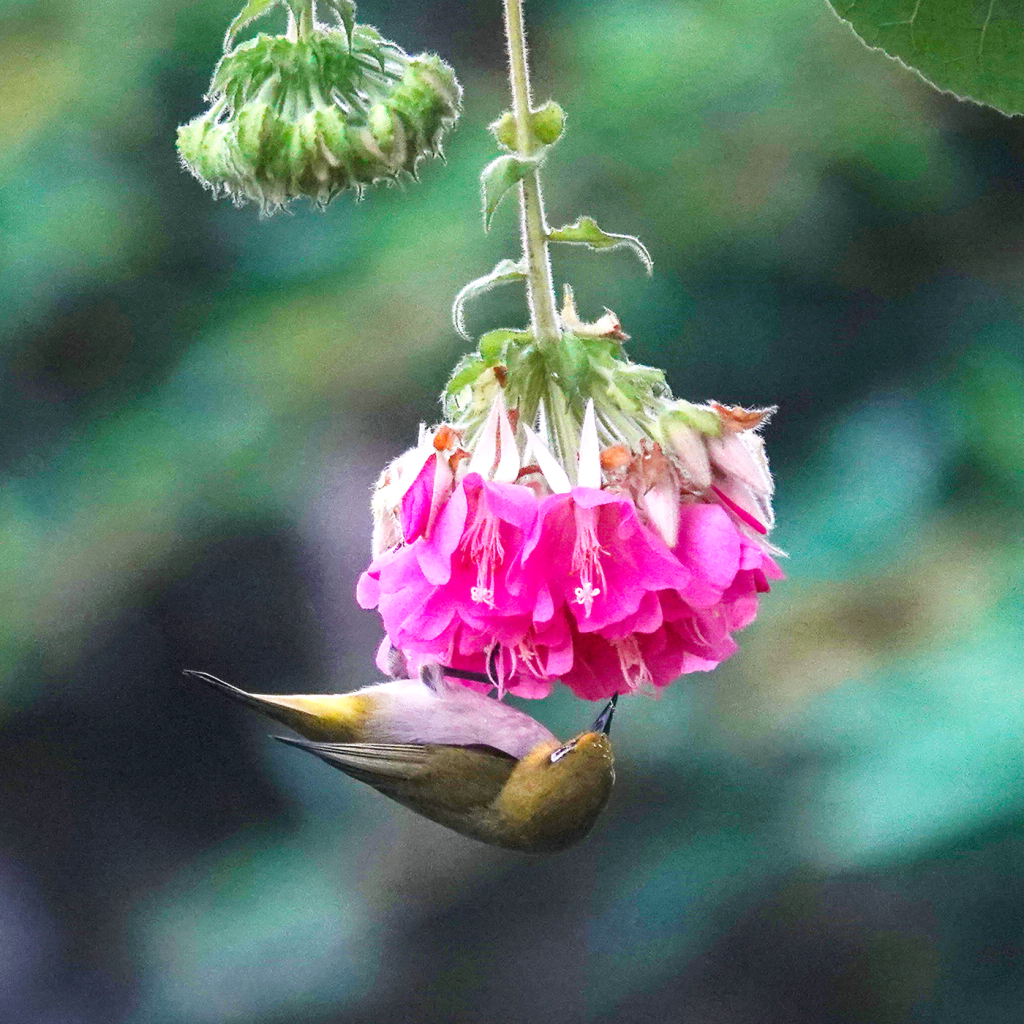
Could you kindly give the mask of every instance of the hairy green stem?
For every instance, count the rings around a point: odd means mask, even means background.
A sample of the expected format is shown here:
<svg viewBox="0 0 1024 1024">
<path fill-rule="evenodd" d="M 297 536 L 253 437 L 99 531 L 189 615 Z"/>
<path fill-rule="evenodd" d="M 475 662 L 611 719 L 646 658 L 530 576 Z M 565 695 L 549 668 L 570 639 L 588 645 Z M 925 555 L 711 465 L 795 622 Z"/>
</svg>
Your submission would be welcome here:
<svg viewBox="0 0 1024 1024">
<path fill-rule="evenodd" d="M 545 217 L 539 172 L 534 170 L 520 182 L 521 230 L 523 253 L 527 269 L 527 290 L 531 319 L 531 331 L 540 345 L 556 343 L 561 339 L 547 241 L 548 229 Z M 522 0 L 504 0 L 505 23 L 510 65 L 510 77 L 518 154 L 525 157 L 532 156 L 538 147 L 531 125 L 531 97 L 526 40 L 523 19 Z"/>
</svg>

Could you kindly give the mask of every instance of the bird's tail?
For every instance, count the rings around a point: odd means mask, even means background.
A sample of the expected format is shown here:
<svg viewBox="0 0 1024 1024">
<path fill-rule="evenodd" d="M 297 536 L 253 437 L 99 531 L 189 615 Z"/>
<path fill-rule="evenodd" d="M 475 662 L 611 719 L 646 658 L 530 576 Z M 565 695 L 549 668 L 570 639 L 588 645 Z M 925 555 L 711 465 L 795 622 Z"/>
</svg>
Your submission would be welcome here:
<svg viewBox="0 0 1024 1024">
<path fill-rule="evenodd" d="M 259 712 L 313 740 L 339 742 L 351 741 L 358 725 L 359 708 L 349 695 L 286 695 L 252 694 L 205 672 L 185 669 L 183 675 L 202 682 L 233 700 Z"/>
</svg>

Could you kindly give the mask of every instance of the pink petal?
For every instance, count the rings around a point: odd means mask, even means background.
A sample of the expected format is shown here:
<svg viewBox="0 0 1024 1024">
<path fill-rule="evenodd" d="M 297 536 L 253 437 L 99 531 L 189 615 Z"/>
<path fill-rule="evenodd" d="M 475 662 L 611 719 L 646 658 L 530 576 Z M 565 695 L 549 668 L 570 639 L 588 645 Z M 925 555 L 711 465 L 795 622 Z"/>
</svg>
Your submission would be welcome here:
<svg viewBox="0 0 1024 1024">
<path fill-rule="evenodd" d="M 741 554 L 741 536 L 727 513 L 717 505 L 700 503 L 683 505 L 680 510 L 680 528 L 679 541 L 674 550 L 676 557 L 692 572 L 692 581 L 682 592 L 687 601 L 698 607 L 710 607 L 715 604 L 739 571 Z"/>
<path fill-rule="evenodd" d="M 427 458 L 413 482 L 402 497 L 401 508 L 401 521 L 404 540 L 408 543 L 427 532 L 430 517 L 436 472 L 435 467 L 439 456 L 435 454 Z"/>
<path fill-rule="evenodd" d="M 513 525 L 524 533 L 531 529 L 538 513 L 539 503 L 537 497 L 531 489 L 523 485 L 494 482 L 486 482 L 477 474 L 470 474 L 462 483 L 468 494 L 484 493 L 489 511 L 498 518 Z"/>
<path fill-rule="evenodd" d="M 412 546 L 424 575 L 430 583 L 437 585 L 447 582 L 451 575 L 452 556 L 456 550 L 465 525 L 468 508 L 465 491 L 460 487 L 452 495 L 438 519 L 435 530 L 430 538 L 421 538 Z"/>
<path fill-rule="evenodd" d="M 371 609 L 377 606 L 380 598 L 380 592 L 379 579 L 371 574 L 370 569 L 362 573 L 358 581 L 356 591 L 356 599 L 361 608 Z"/>
</svg>

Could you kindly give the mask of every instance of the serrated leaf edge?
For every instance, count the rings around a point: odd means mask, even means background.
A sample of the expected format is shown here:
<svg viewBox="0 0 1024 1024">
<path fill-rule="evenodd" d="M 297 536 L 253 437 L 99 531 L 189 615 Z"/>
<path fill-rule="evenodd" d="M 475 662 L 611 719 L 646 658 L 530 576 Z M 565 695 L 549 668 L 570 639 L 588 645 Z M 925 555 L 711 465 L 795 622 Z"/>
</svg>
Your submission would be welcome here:
<svg viewBox="0 0 1024 1024">
<path fill-rule="evenodd" d="M 653 260 L 645 245 L 636 236 L 606 232 L 599 226 L 594 218 L 584 215 L 571 224 L 549 231 L 547 238 L 549 242 L 564 244 L 584 245 L 595 251 L 601 251 L 627 247 L 634 253 L 644 266 L 648 275 L 653 275 Z M 558 237 L 570 233 L 579 233 L 591 229 L 599 234 L 600 240 L 596 241 L 583 237 Z"/>
</svg>

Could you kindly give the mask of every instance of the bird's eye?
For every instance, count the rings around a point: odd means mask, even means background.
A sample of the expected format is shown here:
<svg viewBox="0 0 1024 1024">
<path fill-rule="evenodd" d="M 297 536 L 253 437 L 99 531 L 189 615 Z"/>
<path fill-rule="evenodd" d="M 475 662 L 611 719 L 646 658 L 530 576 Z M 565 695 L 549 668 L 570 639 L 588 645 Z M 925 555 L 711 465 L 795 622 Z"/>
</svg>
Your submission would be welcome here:
<svg viewBox="0 0 1024 1024">
<path fill-rule="evenodd" d="M 550 756 L 550 762 L 555 763 L 565 756 L 576 747 L 576 740 L 573 740 L 552 752 Z"/>
</svg>

